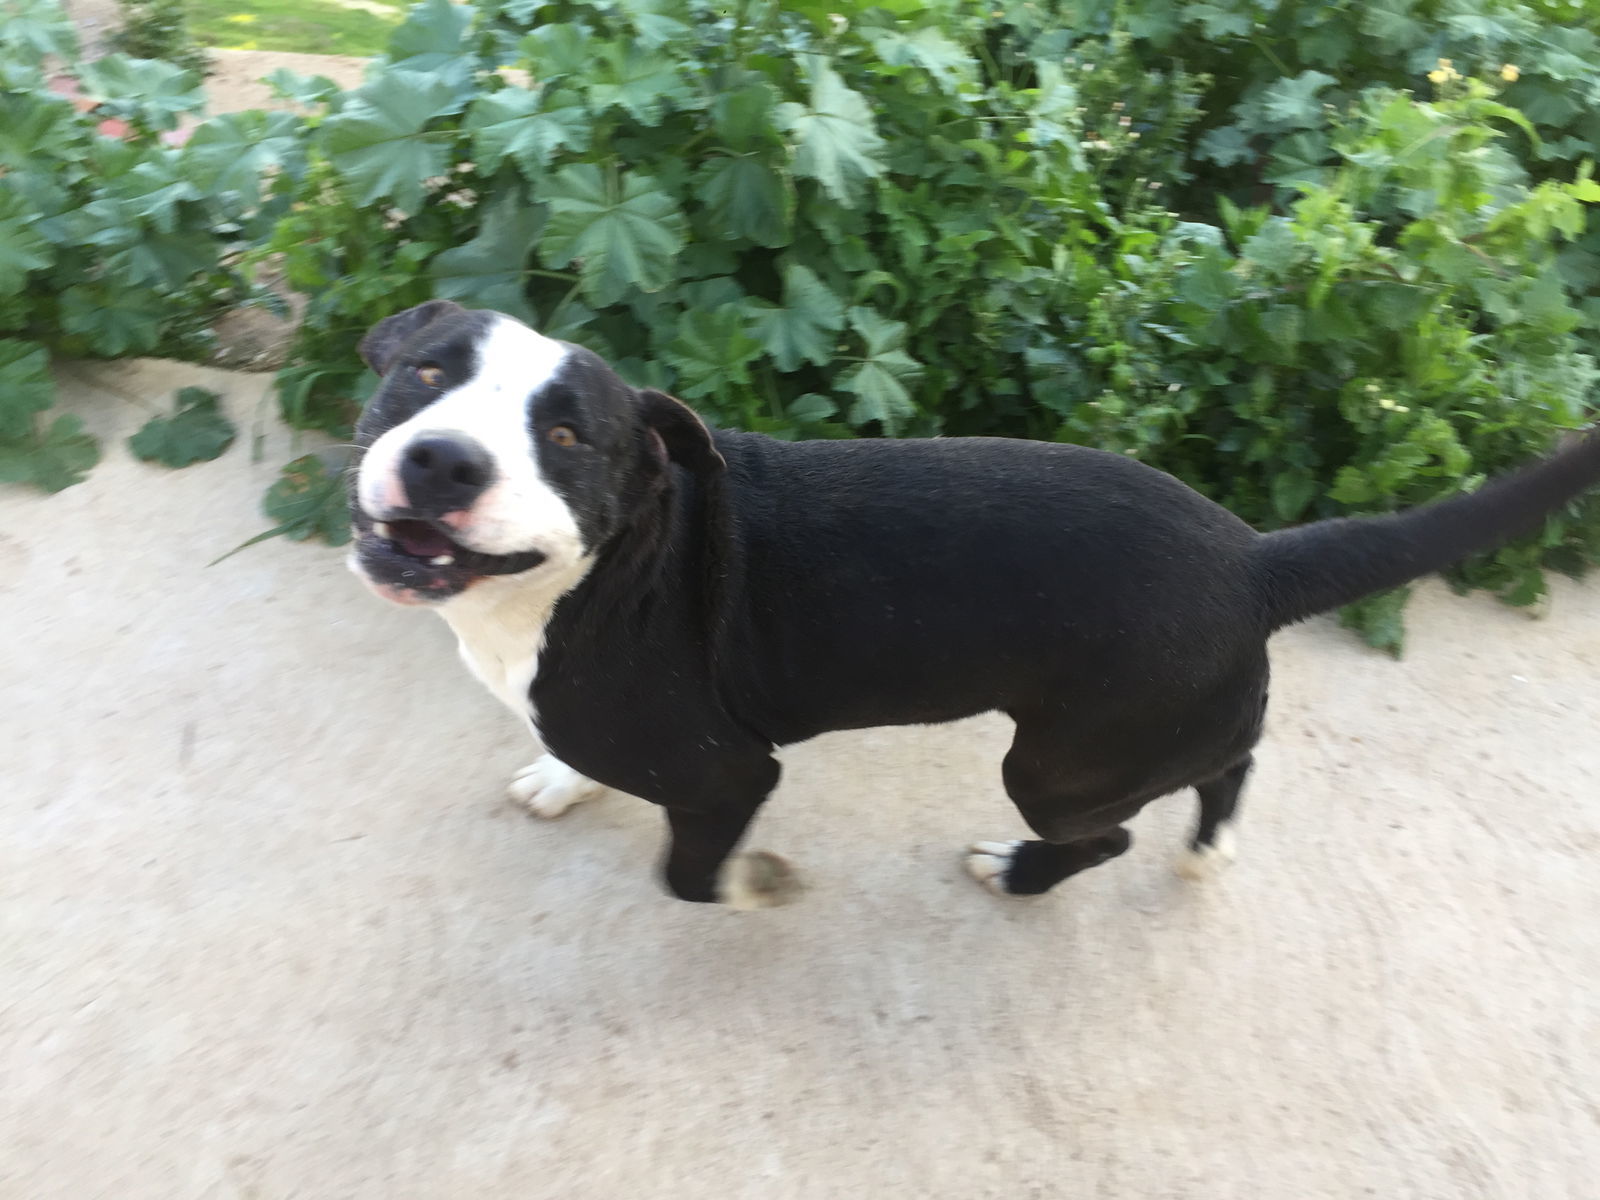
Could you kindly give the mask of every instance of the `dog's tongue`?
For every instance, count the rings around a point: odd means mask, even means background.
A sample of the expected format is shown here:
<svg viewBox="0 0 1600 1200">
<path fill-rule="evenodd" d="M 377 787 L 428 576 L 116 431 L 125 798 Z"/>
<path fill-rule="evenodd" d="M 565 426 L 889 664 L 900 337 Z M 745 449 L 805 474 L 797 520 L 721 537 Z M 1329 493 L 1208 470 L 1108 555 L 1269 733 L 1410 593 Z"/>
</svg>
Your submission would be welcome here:
<svg viewBox="0 0 1600 1200">
<path fill-rule="evenodd" d="M 408 555 L 426 559 L 453 552 L 455 547 L 448 537 L 424 522 L 411 520 L 391 522 L 391 532 L 394 539 Z"/>
</svg>

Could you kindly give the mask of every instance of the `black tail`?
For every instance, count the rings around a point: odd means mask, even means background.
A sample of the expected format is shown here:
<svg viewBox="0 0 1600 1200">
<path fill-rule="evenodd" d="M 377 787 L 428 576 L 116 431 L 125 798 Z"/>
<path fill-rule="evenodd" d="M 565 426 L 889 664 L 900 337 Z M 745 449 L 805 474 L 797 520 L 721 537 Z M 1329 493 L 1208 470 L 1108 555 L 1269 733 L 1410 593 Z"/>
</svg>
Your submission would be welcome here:
<svg viewBox="0 0 1600 1200">
<path fill-rule="evenodd" d="M 1419 578 L 1538 529 L 1545 517 L 1600 481 L 1600 433 L 1592 433 L 1548 459 L 1487 484 L 1475 492 L 1414 509 L 1380 517 L 1327 520 L 1262 536 L 1255 550 L 1269 620 L 1275 629 Z"/>
</svg>

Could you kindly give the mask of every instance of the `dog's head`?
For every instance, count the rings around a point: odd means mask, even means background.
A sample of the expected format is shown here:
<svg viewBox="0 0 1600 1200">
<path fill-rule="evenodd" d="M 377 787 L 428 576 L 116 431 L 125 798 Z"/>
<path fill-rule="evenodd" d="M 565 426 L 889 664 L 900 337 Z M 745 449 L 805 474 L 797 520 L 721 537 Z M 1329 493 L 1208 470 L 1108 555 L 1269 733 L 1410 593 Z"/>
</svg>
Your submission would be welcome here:
<svg viewBox="0 0 1600 1200">
<path fill-rule="evenodd" d="M 403 605 L 447 601 L 486 577 L 526 574 L 568 579 L 626 524 L 644 498 L 659 493 L 674 460 L 691 470 L 710 473 L 724 466 L 707 429 L 689 409 L 662 392 L 630 388 L 597 354 L 544 336 L 509 316 L 433 300 L 389 318 L 369 332 L 359 348 L 366 363 L 383 378 L 357 424 L 356 443 L 364 451 L 350 493 L 355 569 L 380 595 Z"/>
</svg>

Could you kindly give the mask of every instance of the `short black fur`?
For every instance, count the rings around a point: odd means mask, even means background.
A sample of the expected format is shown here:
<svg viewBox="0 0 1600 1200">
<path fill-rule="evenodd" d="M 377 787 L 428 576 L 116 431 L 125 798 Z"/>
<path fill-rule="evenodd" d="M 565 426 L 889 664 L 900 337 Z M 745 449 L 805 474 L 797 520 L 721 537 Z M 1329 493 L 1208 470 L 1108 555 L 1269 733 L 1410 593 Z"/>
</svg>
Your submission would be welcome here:
<svg viewBox="0 0 1600 1200">
<path fill-rule="evenodd" d="M 583 775 L 665 806 L 672 835 L 663 872 L 672 891 L 686 900 L 715 901 L 722 866 L 779 777 L 772 750 L 835 729 L 946 721 L 998 709 L 1017 722 L 1002 772 L 1007 791 L 1038 838 L 1011 855 L 1005 890 L 1037 893 L 1128 848 L 1124 823 L 1153 798 L 1194 786 L 1202 798 L 1195 847 L 1209 847 L 1235 808 L 1265 716 L 1269 635 L 1286 624 L 1429 572 L 1523 532 L 1600 479 L 1600 441 L 1593 437 L 1479 493 L 1390 517 L 1326 522 L 1265 536 L 1170 476 L 1121 456 L 1075 446 L 992 439 L 789 443 L 737 432 L 710 432 L 670 396 L 634 393 L 629 427 L 608 439 L 616 517 L 590 574 L 554 608 L 531 694 L 541 735 L 552 752 Z M 624 386 L 592 355 L 562 384 L 573 421 L 581 421 L 587 393 Z"/>
</svg>

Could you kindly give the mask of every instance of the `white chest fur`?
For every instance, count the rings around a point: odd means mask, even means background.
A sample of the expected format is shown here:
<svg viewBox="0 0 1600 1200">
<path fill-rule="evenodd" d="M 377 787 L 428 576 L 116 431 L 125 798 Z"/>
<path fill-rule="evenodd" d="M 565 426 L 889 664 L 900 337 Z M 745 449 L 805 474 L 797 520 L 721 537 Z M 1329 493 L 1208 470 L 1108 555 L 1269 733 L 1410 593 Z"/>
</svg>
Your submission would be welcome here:
<svg viewBox="0 0 1600 1200">
<path fill-rule="evenodd" d="M 485 578 L 437 609 L 456 635 L 461 657 L 473 675 L 520 718 L 537 726 L 529 692 L 537 671 L 547 624 L 557 601 L 583 578 L 593 561 L 585 558 L 556 579 L 536 579 L 537 569 L 524 575 Z"/>
</svg>

